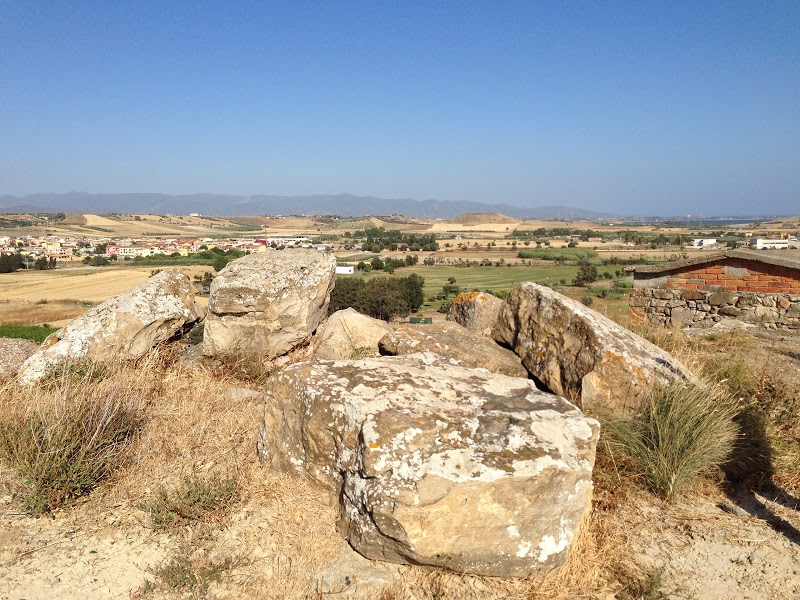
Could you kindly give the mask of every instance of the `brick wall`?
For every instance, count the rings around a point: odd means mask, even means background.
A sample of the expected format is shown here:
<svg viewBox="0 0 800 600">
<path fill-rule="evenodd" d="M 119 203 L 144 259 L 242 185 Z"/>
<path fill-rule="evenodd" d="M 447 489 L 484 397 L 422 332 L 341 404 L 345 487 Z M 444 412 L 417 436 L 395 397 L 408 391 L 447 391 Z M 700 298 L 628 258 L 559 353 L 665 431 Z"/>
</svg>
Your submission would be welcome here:
<svg viewBox="0 0 800 600">
<path fill-rule="evenodd" d="M 668 289 L 705 290 L 736 292 L 787 293 L 800 294 L 800 270 L 748 260 L 728 258 L 717 262 L 703 264 L 662 275 L 665 279 L 664 287 Z"/>
</svg>

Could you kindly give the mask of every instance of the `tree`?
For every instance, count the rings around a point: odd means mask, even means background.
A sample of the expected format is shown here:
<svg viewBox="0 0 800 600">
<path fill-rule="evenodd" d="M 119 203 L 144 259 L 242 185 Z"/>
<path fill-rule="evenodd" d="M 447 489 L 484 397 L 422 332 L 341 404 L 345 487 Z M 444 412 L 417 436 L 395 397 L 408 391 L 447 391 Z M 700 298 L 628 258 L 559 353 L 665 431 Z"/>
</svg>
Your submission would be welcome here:
<svg viewBox="0 0 800 600">
<path fill-rule="evenodd" d="M 368 280 L 349 278 L 338 278 L 330 298 L 329 313 L 351 307 L 363 314 L 388 321 L 396 316 L 404 316 L 421 307 L 424 300 L 423 293 L 424 279 L 418 275 L 414 274 L 407 277 L 381 277 Z"/>
<path fill-rule="evenodd" d="M 574 286 L 585 287 L 597 280 L 598 276 L 596 267 L 586 258 L 582 258 L 577 262 L 578 272 L 572 283 Z"/>
</svg>

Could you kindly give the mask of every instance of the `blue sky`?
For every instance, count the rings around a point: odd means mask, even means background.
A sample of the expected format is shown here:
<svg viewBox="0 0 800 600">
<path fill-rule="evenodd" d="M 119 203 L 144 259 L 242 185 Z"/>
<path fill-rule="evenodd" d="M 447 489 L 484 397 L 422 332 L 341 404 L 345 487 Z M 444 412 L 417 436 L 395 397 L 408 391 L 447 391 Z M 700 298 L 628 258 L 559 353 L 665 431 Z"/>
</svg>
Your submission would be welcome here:
<svg viewBox="0 0 800 600">
<path fill-rule="evenodd" d="M 0 0 L 0 195 L 71 191 L 260 194 L 350 193 L 375 196 L 506 203 L 527 206 L 560 204 L 629 214 L 800 214 L 800 2 L 476 2 L 21 2 Z"/>
</svg>

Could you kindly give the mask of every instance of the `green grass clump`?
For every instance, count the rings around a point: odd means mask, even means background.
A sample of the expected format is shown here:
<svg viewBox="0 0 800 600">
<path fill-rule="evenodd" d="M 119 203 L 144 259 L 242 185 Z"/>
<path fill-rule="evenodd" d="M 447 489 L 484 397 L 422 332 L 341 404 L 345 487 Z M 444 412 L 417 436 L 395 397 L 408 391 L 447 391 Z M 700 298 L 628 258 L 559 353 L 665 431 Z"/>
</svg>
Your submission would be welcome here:
<svg viewBox="0 0 800 600">
<path fill-rule="evenodd" d="M 738 435 L 738 427 L 734 420 L 739 412 L 739 406 L 736 400 L 718 390 L 685 384 L 674 384 L 666 387 L 655 387 L 644 399 L 634 415 L 626 418 L 617 417 L 605 419 L 604 432 L 604 445 L 609 452 L 621 454 L 634 474 L 641 478 L 652 491 L 670 502 L 690 490 L 700 476 L 718 470 L 730 456 Z"/>
<path fill-rule="evenodd" d="M 42 343 L 47 336 L 58 330 L 58 328 L 39 326 L 0 325 L 0 337 L 29 339 L 38 343 Z"/>
<path fill-rule="evenodd" d="M 0 454 L 18 473 L 22 482 L 21 503 L 23 508 L 33 514 L 42 514 L 68 505 L 97 487 L 120 462 L 123 450 L 140 425 L 142 418 L 132 391 L 121 388 L 101 389 L 69 382 L 56 391 L 52 402 L 34 403 L 33 407 L 6 416 L 0 424 Z"/>
<path fill-rule="evenodd" d="M 153 527 L 157 529 L 166 529 L 202 521 L 220 521 L 230 510 L 239 497 L 238 482 L 235 478 L 222 478 L 218 476 L 213 476 L 207 479 L 192 477 L 185 478 L 178 488 L 169 493 L 166 489 L 161 488 L 153 501 L 142 505 L 143 509 L 149 513 Z"/>
</svg>

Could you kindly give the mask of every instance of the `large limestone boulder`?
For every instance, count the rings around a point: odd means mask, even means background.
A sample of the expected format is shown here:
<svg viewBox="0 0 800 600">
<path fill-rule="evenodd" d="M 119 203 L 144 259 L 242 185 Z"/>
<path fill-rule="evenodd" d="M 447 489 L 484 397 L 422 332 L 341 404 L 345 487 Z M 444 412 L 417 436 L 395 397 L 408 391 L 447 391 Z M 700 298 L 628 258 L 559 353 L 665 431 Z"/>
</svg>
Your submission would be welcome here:
<svg viewBox="0 0 800 600">
<path fill-rule="evenodd" d="M 482 292 L 459 293 L 452 302 L 446 318 L 449 321 L 453 321 L 473 332 L 489 337 L 496 322 L 503 303 L 501 299 L 491 294 Z"/>
<path fill-rule="evenodd" d="M 32 355 L 20 368 L 19 378 L 22 383 L 30 384 L 44 376 L 48 370 L 61 363 L 84 360 L 101 361 L 113 359 L 128 359 L 142 356 L 155 346 L 187 332 L 193 324 L 203 317 L 204 309 L 195 302 L 192 284 L 188 277 L 176 271 L 164 270 L 129 291 L 109 299 L 76 318 L 65 327 L 46 338 L 39 351 Z"/>
<path fill-rule="evenodd" d="M 335 256 L 308 249 L 287 249 L 252 254 L 231 262 L 215 277 L 211 285 L 209 301 L 209 311 L 204 330 L 203 354 L 209 356 L 237 353 L 256 353 L 266 360 L 285 355 L 293 349 L 308 341 L 326 314 L 336 266 Z"/>
<path fill-rule="evenodd" d="M 12 376 L 17 374 L 22 364 L 33 354 L 38 351 L 39 345 L 31 340 L 11 338 L 0 338 L 0 377 Z"/>
<path fill-rule="evenodd" d="M 490 371 L 518 377 L 527 377 L 528 373 L 517 356 L 511 351 L 502 347 L 489 338 L 472 332 L 454 322 L 440 322 L 426 325 L 398 325 L 379 341 L 380 354 L 394 356 L 429 351 L 444 357 L 456 359 L 462 365 L 478 368 L 484 368 Z"/>
<path fill-rule="evenodd" d="M 388 323 L 362 314 L 351 308 L 334 312 L 318 330 L 313 343 L 313 355 L 317 358 L 335 360 L 340 359 L 361 358 L 378 355 L 378 341 L 392 329 Z"/>
<path fill-rule="evenodd" d="M 293 365 L 271 378 L 266 385 L 268 398 L 259 437 L 260 459 L 277 469 L 302 474 L 323 485 L 340 504 L 340 531 L 359 553 L 374 560 L 438 566 L 458 571 L 493 576 L 524 576 L 562 564 L 591 500 L 591 475 L 600 425 L 562 398 L 538 390 L 532 381 L 463 367 L 430 353 L 349 361 L 312 361 Z"/>
<path fill-rule="evenodd" d="M 513 349 L 529 372 L 557 394 L 565 396 L 583 408 L 601 408 L 624 413 L 635 405 L 638 398 L 653 384 L 693 380 L 692 376 L 680 362 L 663 350 L 578 302 L 531 281 L 516 286 L 506 299 L 493 333 L 495 339 Z"/>
</svg>

